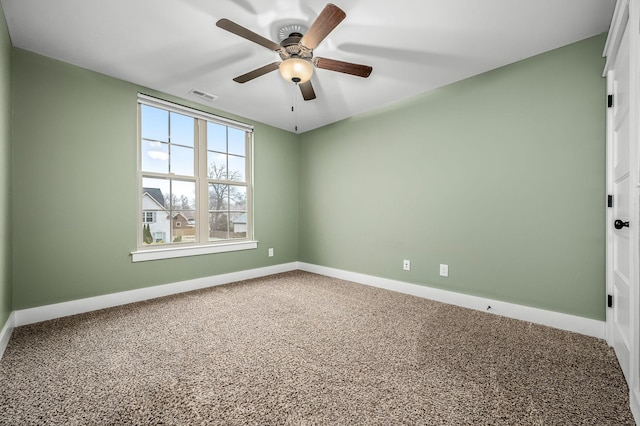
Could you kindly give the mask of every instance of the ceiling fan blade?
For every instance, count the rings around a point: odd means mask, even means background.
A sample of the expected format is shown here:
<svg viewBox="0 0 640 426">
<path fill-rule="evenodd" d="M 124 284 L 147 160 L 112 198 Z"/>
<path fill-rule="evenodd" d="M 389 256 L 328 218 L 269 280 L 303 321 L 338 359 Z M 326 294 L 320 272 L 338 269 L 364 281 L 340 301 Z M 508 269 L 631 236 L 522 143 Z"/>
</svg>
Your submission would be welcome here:
<svg viewBox="0 0 640 426">
<path fill-rule="evenodd" d="M 346 17 L 346 13 L 334 4 L 328 3 L 316 19 L 312 24 L 309 29 L 300 41 L 302 45 L 310 49 L 315 49 L 320 42 Z"/>
<path fill-rule="evenodd" d="M 246 39 L 253 42 L 263 46 L 271 50 L 279 51 L 281 47 L 280 45 L 254 32 L 231 21 L 225 18 L 216 21 L 216 26 Z"/>
<path fill-rule="evenodd" d="M 304 100 L 307 101 L 312 100 L 316 98 L 316 95 L 312 85 L 311 80 L 308 80 L 307 82 L 299 84 L 302 95 Z"/>
<path fill-rule="evenodd" d="M 313 59 L 313 64 L 318 68 L 344 73 L 366 78 L 370 75 L 373 70 L 371 66 L 364 65 L 340 61 L 338 60 L 317 57 Z"/>
<path fill-rule="evenodd" d="M 280 62 L 275 62 L 256 69 L 247 73 L 234 78 L 233 80 L 239 83 L 245 83 L 251 80 L 261 76 L 275 70 L 279 68 Z"/>
</svg>

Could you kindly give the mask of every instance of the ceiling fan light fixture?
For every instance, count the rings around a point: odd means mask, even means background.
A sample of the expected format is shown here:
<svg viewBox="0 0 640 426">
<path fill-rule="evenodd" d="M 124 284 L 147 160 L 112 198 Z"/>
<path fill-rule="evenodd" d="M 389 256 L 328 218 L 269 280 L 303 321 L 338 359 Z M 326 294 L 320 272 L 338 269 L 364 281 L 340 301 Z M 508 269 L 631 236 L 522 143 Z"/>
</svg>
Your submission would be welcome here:
<svg viewBox="0 0 640 426">
<path fill-rule="evenodd" d="M 281 76 L 287 81 L 297 84 L 306 83 L 311 77 L 313 73 L 313 64 L 308 60 L 297 57 L 292 57 L 282 61 L 279 67 Z"/>
</svg>

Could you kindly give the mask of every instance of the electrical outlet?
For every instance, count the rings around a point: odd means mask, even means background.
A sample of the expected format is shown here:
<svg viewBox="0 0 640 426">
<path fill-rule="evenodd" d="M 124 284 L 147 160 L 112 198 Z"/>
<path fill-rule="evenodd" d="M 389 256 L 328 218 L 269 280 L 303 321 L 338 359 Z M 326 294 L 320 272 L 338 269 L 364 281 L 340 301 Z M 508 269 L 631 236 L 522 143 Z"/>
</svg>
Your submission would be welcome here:
<svg viewBox="0 0 640 426">
<path fill-rule="evenodd" d="M 448 265 L 444 264 L 440 264 L 440 276 L 444 277 L 448 277 L 449 273 L 449 269 Z"/>
<path fill-rule="evenodd" d="M 269 248 L 268 251 L 268 255 L 269 257 L 273 257 L 274 255 L 274 250 L 273 248 Z"/>
<path fill-rule="evenodd" d="M 410 260 L 403 260 L 403 270 L 408 271 L 410 271 L 411 267 L 410 262 Z"/>
</svg>

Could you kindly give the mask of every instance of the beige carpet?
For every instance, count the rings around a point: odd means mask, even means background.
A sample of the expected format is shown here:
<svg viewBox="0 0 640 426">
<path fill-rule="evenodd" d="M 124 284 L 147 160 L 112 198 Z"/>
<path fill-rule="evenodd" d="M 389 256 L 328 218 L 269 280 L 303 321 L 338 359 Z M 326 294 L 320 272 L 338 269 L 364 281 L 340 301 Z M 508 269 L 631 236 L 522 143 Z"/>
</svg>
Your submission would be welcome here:
<svg viewBox="0 0 640 426">
<path fill-rule="evenodd" d="M 16 328 L 0 365 L 0 425 L 121 425 L 138 424 L 189 425 L 212 424 L 311 425 L 315 424 L 506 425 L 613 425 L 634 424 L 629 410 L 628 391 L 612 350 L 601 340 L 352 283 L 298 271 Z"/>
</svg>

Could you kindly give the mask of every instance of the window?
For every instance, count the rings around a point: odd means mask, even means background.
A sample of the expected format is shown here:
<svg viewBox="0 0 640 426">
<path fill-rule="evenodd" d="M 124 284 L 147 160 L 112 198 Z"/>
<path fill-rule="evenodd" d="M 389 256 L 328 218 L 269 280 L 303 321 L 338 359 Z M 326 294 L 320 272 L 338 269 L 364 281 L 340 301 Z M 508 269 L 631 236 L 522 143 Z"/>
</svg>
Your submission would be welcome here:
<svg viewBox="0 0 640 426">
<path fill-rule="evenodd" d="M 197 247 L 193 254 L 251 248 L 257 247 L 252 234 L 252 194 L 251 177 L 252 127 L 247 125 L 140 94 L 138 98 L 139 144 L 139 210 L 143 218 L 138 227 L 138 252 L 133 252 L 134 260 L 152 260 L 159 257 L 140 256 L 141 252 L 162 248 L 162 258 L 188 255 L 184 248 Z M 182 249 L 172 255 L 165 249 Z M 217 247 L 211 250 L 202 251 L 202 247 Z"/>
<path fill-rule="evenodd" d="M 154 211 L 143 211 L 143 223 L 155 223 L 156 221 L 156 212 Z"/>
</svg>

